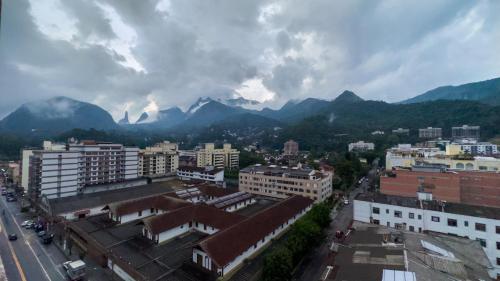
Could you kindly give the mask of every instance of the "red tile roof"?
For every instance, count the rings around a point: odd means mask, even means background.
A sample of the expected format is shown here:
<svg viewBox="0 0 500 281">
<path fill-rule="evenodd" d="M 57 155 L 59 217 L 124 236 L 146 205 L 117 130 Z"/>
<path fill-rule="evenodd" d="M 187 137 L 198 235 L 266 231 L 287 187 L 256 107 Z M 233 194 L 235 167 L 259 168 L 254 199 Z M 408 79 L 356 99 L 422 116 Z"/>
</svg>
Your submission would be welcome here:
<svg viewBox="0 0 500 281">
<path fill-rule="evenodd" d="M 238 223 L 245 219 L 244 216 L 223 211 L 211 206 L 201 204 L 199 205 L 191 205 L 166 213 L 144 219 L 143 222 L 152 234 L 158 234 L 186 223 L 191 222 L 198 222 L 215 228 L 221 230 Z"/>
<path fill-rule="evenodd" d="M 144 197 L 111 204 L 108 205 L 111 212 L 118 216 L 121 216 L 153 208 L 165 211 L 169 211 L 191 205 L 191 203 L 185 201 L 180 199 L 168 196 L 163 196 L 171 193 L 167 193 L 167 194 Z"/>
<path fill-rule="evenodd" d="M 264 210 L 253 216 L 233 226 L 219 232 L 205 239 L 199 243 L 199 247 L 210 256 L 210 257 L 219 267 L 223 267 L 233 260 L 242 253 L 276 229 L 281 225 L 305 209 L 313 204 L 313 200 L 300 196 L 292 196 L 269 208 Z"/>
</svg>

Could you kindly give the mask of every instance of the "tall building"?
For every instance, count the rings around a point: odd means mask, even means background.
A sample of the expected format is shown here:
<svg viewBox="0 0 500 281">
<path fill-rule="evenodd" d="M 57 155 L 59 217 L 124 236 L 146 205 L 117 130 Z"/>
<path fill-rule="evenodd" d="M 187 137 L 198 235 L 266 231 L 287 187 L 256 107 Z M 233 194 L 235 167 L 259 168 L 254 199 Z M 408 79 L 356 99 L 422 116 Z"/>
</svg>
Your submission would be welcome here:
<svg viewBox="0 0 500 281">
<path fill-rule="evenodd" d="M 323 201 L 332 194 L 332 179 L 333 173 L 325 171 L 317 171 L 312 169 L 296 167 L 290 168 L 286 166 L 280 167 L 273 165 L 265 166 L 258 164 L 242 169 L 239 173 L 239 190 L 253 194 L 281 198 L 286 198 L 293 195 L 300 195 L 315 200 L 317 203 Z"/>
<path fill-rule="evenodd" d="M 91 141 L 84 141 L 79 143 L 70 143 L 64 146 L 44 146 L 44 150 L 31 150 L 32 155 L 29 158 L 29 168 L 28 189 L 32 198 L 47 197 L 48 199 L 62 197 L 72 196 L 84 192 L 85 187 L 102 184 L 121 182 L 138 178 L 138 153 L 139 149 L 135 147 L 126 147 L 120 144 L 106 143 Z"/>
<path fill-rule="evenodd" d="M 162 176 L 176 172 L 179 166 L 179 153 L 177 144 L 166 141 L 158 143 L 151 147 L 147 147 L 139 151 L 139 176 L 148 176 L 153 177 L 158 176 Z"/>
<path fill-rule="evenodd" d="M 480 126 L 472 126 L 464 125 L 460 127 L 452 127 L 452 138 L 455 139 L 472 139 L 479 140 L 480 136 Z"/>
<path fill-rule="evenodd" d="M 348 146 L 348 151 L 363 151 L 374 150 L 374 143 L 366 143 L 363 141 L 359 141 L 355 143 L 349 143 Z"/>
<path fill-rule="evenodd" d="M 293 140 L 290 140 L 284 143 L 284 150 L 283 148 L 284 155 L 297 155 L 299 151 L 299 147 L 298 143 Z"/>
<path fill-rule="evenodd" d="M 233 169 L 237 169 L 239 166 L 239 154 L 240 152 L 236 149 L 231 147 L 231 144 L 223 144 L 223 148 L 215 148 L 214 143 L 205 143 L 202 147 L 195 149 L 197 165 L 197 167 L 203 167 L 212 166 L 217 169 L 222 169 L 226 168 Z"/>
<path fill-rule="evenodd" d="M 424 138 L 428 139 L 441 138 L 442 136 L 442 129 L 440 128 L 426 127 L 428 128 L 420 129 L 419 130 L 419 138 Z"/>
</svg>

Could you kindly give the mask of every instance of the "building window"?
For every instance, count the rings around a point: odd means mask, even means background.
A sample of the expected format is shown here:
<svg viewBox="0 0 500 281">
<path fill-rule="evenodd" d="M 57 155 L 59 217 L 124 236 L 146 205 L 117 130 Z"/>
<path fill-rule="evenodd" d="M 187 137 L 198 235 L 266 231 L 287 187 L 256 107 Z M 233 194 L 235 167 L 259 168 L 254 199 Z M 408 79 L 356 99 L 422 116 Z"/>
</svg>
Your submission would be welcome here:
<svg viewBox="0 0 500 281">
<path fill-rule="evenodd" d="M 476 239 L 478 242 L 479 240 L 480 245 L 485 248 L 486 248 L 486 244 L 487 246 L 486 241 L 485 239 L 477 238 Z"/>
<path fill-rule="evenodd" d="M 394 217 L 401 218 L 402 218 L 402 212 L 400 211 L 394 211 Z"/>
<path fill-rule="evenodd" d="M 457 227 L 457 220 L 455 219 L 448 219 L 448 226 Z"/>
<path fill-rule="evenodd" d="M 469 224 L 468 221 L 464 221 L 464 226 L 467 227 L 468 227 Z"/>
<path fill-rule="evenodd" d="M 138 216 L 142 216 L 142 211 L 139 211 L 138 214 Z"/>
<path fill-rule="evenodd" d="M 154 208 L 151 208 L 150 211 L 151 214 L 155 213 L 154 212 Z"/>
<path fill-rule="evenodd" d="M 500 265 L 500 258 L 496 258 L 496 261 L 497 265 Z"/>
<path fill-rule="evenodd" d="M 419 213 L 418 218 L 420 221 L 422 218 L 422 217 Z"/>
<path fill-rule="evenodd" d="M 500 242 L 496 242 L 497 251 L 498 250 L 500 250 Z"/>
<path fill-rule="evenodd" d="M 380 209 L 377 207 L 373 207 L 372 211 L 373 211 L 374 214 L 380 214 Z"/>
<path fill-rule="evenodd" d="M 496 226 L 496 233 L 499 234 L 500 234 L 500 226 Z"/>
<path fill-rule="evenodd" d="M 409 213 L 409 218 L 412 219 L 414 219 L 414 213 L 409 212 L 411 213 Z"/>
<path fill-rule="evenodd" d="M 431 219 L 433 222 L 440 222 L 440 218 L 436 216 L 432 216 Z"/>
<path fill-rule="evenodd" d="M 414 226 L 409 226 L 409 230 L 412 232 L 414 232 Z"/>
<path fill-rule="evenodd" d="M 389 214 L 389 209 L 386 209 L 386 214 Z"/>
<path fill-rule="evenodd" d="M 485 232 L 486 230 L 486 225 L 481 223 L 475 223 L 475 228 L 477 231 L 481 231 Z"/>
</svg>

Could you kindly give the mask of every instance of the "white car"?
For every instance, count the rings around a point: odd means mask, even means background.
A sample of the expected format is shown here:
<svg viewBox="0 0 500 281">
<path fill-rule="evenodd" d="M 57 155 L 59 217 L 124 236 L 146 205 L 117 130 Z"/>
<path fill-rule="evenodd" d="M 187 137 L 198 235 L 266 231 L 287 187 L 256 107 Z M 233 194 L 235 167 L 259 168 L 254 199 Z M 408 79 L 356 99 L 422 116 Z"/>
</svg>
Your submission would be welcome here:
<svg viewBox="0 0 500 281">
<path fill-rule="evenodd" d="M 26 227 L 31 226 L 34 222 L 31 220 L 25 220 L 27 221 L 23 221 L 21 224 L 22 227 Z"/>
<path fill-rule="evenodd" d="M 349 204 L 349 200 L 348 199 L 344 199 L 344 205 L 348 205 Z"/>
</svg>

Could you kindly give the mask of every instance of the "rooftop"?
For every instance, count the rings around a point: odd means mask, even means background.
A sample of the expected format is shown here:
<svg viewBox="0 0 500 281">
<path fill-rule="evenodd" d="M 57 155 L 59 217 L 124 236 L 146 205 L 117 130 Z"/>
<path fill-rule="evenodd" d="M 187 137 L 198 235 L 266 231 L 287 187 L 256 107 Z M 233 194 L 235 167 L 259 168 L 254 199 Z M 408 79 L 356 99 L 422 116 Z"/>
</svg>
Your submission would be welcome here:
<svg viewBox="0 0 500 281">
<path fill-rule="evenodd" d="M 181 182 L 175 181 L 169 181 L 153 183 L 145 185 L 134 187 L 92 193 L 62 198 L 48 199 L 48 202 L 52 211 L 52 214 L 57 215 L 63 213 L 78 211 L 83 209 L 87 209 L 100 206 L 104 206 L 111 203 L 124 201 L 136 198 L 162 194 L 172 192 L 176 186 L 182 186 Z"/>
<path fill-rule="evenodd" d="M 267 176 L 271 176 L 282 177 L 285 173 L 289 177 L 294 178 L 309 179 L 309 176 L 317 175 L 318 176 L 323 176 L 323 174 L 315 170 L 309 168 L 291 167 L 285 166 L 267 165 L 263 165 L 257 164 L 245 168 L 240 170 L 240 174 L 242 173 L 259 174 L 263 174 Z"/>
<path fill-rule="evenodd" d="M 500 209 L 491 207 L 481 206 L 472 206 L 467 204 L 446 202 L 434 200 L 430 201 L 421 201 L 414 197 L 406 197 L 376 193 L 360 193 L 355 198 L 355 200 L 366 201 L 412 208 L 422 209 L 462 215 L 500 220 Z"/>
</svg>

